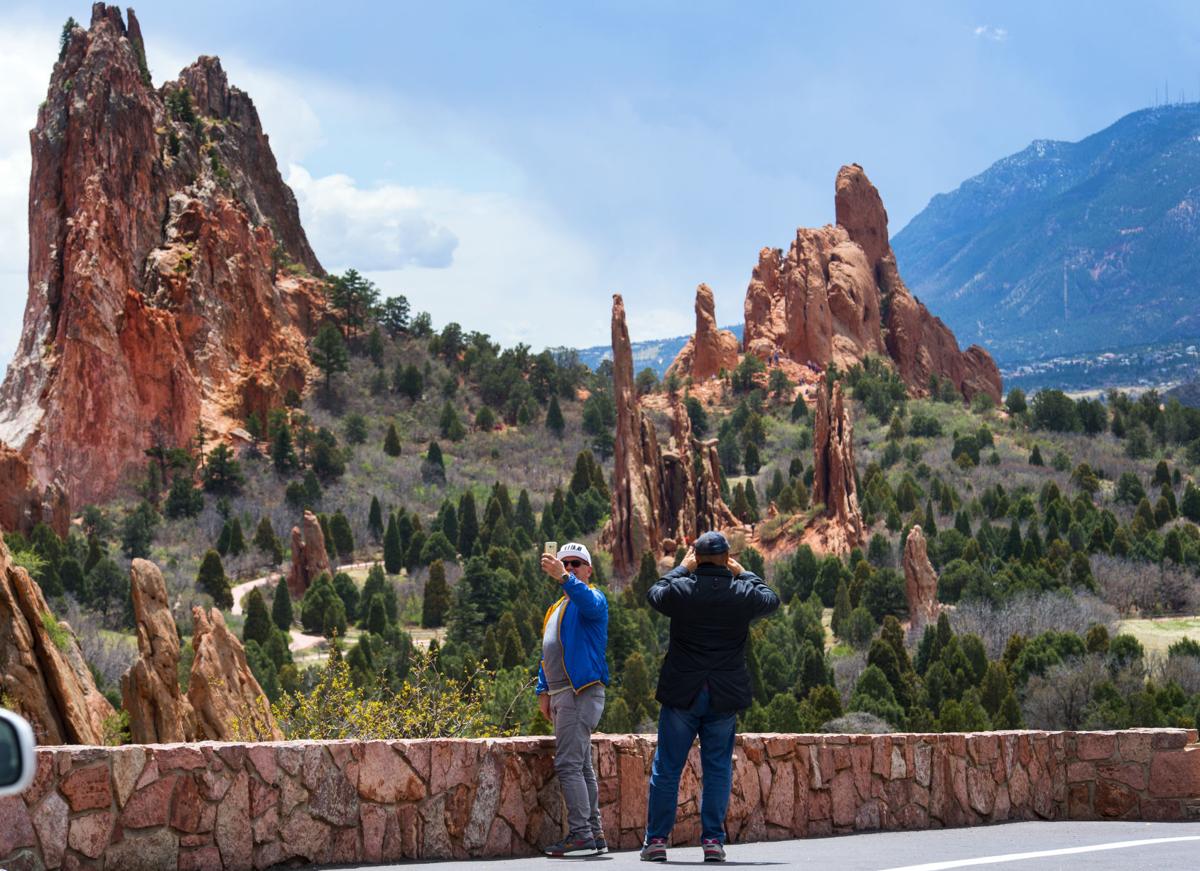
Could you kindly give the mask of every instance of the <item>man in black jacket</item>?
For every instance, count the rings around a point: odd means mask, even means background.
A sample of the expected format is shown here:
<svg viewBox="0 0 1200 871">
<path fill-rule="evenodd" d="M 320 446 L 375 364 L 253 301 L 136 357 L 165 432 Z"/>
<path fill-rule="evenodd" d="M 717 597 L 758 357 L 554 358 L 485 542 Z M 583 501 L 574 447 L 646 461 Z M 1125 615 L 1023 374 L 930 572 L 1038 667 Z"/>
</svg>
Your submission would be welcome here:
<svg viewBox="0 0 1200 871">
<path fill-rule="evenodd" d="M 666 861 L 666 845 L 676 817 L 679 777 L 695 738 L 700 737 L 703 783 L 701 807 L 702 843 L 705 861 L 724 861 L 724 822 L 732 782 L 732 758 L 737 713 L 750 705 L 752 700 L 745 651 L 751 621 L 774 612 L 780 605 L 779 597 L 759 578 L 730 557 L 728 540 L 719 532 L 708 532 L 698 538 L 680 565 L 646 591 L 650 606 L 671 619 L 669 648 L 660 672 L 656 698 L 661 704 L 657 745 L 649 787 L 647 830 L 641 857 L 645 861 Z"/>
</svg>

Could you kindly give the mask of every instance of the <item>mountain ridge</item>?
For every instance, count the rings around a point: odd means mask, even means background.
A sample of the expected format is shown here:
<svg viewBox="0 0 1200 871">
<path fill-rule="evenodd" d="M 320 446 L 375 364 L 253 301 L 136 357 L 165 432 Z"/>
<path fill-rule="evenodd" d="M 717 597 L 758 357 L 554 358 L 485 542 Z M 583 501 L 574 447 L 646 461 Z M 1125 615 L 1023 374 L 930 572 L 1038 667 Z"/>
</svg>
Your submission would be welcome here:
<svg viewBox="0 0 1200 871">
<path fill-rule="evenodd" d="M 1191 292 L 1200 276 L 1200 257 L 1193 252 L 1200 226 L 1200 103 L 1139 110 L 1076 142 L 1040 139 L 961 183 L 954 191 L 939 194 L 892 239 L 897 258 L 914 294 L 933 306 L 964 340 L 982 341 L 1005 361 L 1035 356 L 1051 344 L 1057 354 L 1200 335 L 1200 322 Z"/>
</svg>

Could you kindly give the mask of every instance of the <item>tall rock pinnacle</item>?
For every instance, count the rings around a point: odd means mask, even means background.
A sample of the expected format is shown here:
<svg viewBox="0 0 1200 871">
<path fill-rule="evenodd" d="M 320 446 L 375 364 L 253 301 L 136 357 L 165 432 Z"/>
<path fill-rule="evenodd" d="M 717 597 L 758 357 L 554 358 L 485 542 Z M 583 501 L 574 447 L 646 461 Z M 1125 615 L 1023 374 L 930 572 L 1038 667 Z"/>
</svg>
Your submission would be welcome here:
<svg viewBox="0 0 1200 871">
<path fill-rule="evenodd" d="M 686 409 L 676 397 L 672 406 L 673 441 L 665 448 L 659 443 L 653 421 L 639 406 L 623 299 L 615 293 L 612 311 L 612 336 L 615 403 L 617 410 L 611 516 L 600 537 L 601 545 L 612 551 L 614 575 L 625 579 L 635 572 L 645 551 L 660 556 L 705 531 L 738 525 L 736 518 L 720 496 L 716 440 L 700 441 L 694 438 Z"/>
<path fill-rule="evenodd" d="M 818 390 L 817 406 L 814 425 L 814 471 L 812 495 L 814 503 L 824 504 L 828 521 L 825 550 L 842 553 L 866 544 L 865 527 L 858 500 L 853 445 L 853 429 L 848 410 L 845 406 L 842 384 L 839 380 L 834 384 L 832 395 L 823 387 Z"/>
<path fill-rule="evenodd" d="M 737 337 L 730 331 L 718 329 L 715 314 L 715 304 L 712 290 L 703 282 L 697 287 L 695 304 L 696 324 L 695 333 L 687 341 L 667 371 L 681 378 L 690 376 L 695 383 L 706 380 L 723 371 L 732 372 L 738 363 L 739 345 Z"/>
<path fill-rule="evenodd" d="M 229 84 L 216 58 L 202 58 L 158 90 L 150 84 L 140 26 L 130 9 L 127 26 L 117 7 L 96 3 L 90 28 L 70 32 L 31 136 L 29 291 L 21 339 L 0 392 L 0 439 L 26 458 L 33 483 L 42 488 L 53 483 L 77 505 L 110 497 L 150 446 L 181 447 L 202 427 L 210 437 L 233 429 L 252 411 L 262 415 L 290 388 L 303 388 L 309 369 L 305 343 L 323 309 L 318 278 L 322 271 L 303 233 L 294 197 L 281 178 L 250 98 Z"/>
</svg>

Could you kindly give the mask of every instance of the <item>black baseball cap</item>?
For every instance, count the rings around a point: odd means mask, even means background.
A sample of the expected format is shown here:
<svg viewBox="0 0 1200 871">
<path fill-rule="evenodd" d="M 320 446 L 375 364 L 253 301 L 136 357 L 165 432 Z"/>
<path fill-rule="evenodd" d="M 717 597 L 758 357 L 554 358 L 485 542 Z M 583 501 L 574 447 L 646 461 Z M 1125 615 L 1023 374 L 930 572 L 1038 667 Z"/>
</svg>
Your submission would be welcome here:
<svg viewBox="0 0 1200 871">
<path fill-rule="evenodd" d="M 694 541 L 694 549 L 697 556 L 724 554 L 728 552 L 730 548 L 728 541 L 721 532 L 711 531 L 703 534 Z"/>
</svg>

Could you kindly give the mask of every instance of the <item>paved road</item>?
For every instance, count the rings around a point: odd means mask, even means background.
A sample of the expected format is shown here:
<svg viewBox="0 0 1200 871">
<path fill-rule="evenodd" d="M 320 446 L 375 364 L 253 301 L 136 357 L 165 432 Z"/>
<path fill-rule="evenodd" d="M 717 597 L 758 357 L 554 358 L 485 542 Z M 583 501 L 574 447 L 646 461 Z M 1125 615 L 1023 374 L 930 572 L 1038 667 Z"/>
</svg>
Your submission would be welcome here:
<svg viewBox="0 0 1200 871">
<path fill-rule="evenodd" d="M 1011 869 L 1015 871 L 1059 871 L 1064 868 L 1091 871 L 1177 871 L 1192 871 L 1200 866 L 1200 823 L 1145 823 L 1033 822 L 964 829 L 898 833 L 881 833 L 730 846 L 727 866 L 832 869 L 836 871 L 934 871 L 975 867 Z M 591 871 L 645 870 L 661 866 L 640 863 L 637 852 L 621 852 L 587 859 L 565 860 L 530 858 L 468 862 L 413 862 L 387 866 L 353 866 L 364 870 L 430 868 L 439 871 L 551 869 L 571 864 L 588 863 Z M 703 865 L 698 847 L 670 849 L 667 866 L 721 867 Z"/>
</svg>

